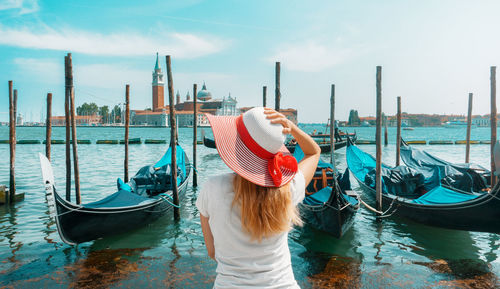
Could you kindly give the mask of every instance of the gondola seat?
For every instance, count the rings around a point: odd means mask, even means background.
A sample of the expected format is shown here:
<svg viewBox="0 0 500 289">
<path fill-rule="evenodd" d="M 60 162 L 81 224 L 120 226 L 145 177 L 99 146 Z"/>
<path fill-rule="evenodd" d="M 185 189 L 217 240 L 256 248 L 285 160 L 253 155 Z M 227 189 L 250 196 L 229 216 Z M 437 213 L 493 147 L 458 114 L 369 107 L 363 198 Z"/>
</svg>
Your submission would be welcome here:
<svg viewBox="0 0 500 289">
<path fill-rule="evenodd" d="M 307 187 L 306 190 L 306 194 L 309 195 L 313 194 L 326 187 L 332 185 L 334 181 L 333 176 L 333 169 L 330 167 L 320 167 L 320 163 L 311 181 Z"/>
<path fill-rule="evenodd" d="M 83 207 L 88 208 L 112 208 L 132 206 L 139 205 L 143 205 L 149 203 L 155 202 L 155 199 L 150 198 L 141 196 L 126 190 L 121 190 L 101 200 L 83 205 Z"/>
<path fill-rule="evenodd" d="M 306 196 L 304 200 L 304 203 L 308 205 L 321 205 L 327 202 L 332 192 L 332 188 L 330 187 L 325 187 L 320 190 L 312 194 Z"/>
<path fill-rule="evenodd" d="M 441 186 L 438 186 L 420 197 L 412 201 L 415 203 L 431 205 L 454 204 L 467 201 L 472 200 L 478 197 L 480 195 L 472 194 L 467 194 L 454 191 Z"/>
</svg>

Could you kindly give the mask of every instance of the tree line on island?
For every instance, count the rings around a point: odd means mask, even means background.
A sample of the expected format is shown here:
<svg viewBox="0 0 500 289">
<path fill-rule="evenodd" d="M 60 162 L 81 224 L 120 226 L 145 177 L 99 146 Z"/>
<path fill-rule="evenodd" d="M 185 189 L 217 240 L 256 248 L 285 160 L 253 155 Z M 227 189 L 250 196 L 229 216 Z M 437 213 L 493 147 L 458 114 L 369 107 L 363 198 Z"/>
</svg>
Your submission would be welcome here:
<svg viewBox="0 0 500 289">
<path fill-rule="evenodd" d="M 458 116 L 448 115 L 450 116 L 434 114 L 433 115 L 425 114 L 410 114 L 406 112 L 402 112 L 402 118 L 407 120 L 406 125 L 414 126 L 418 127 L 423 126 L 441 126 L 445 122 L 451 118 L 452 119 Z M 346 124 L 348 126 L 374 126 L 376 121 L 375 117 L 360 117 L 357 110 L 351 109 L 349 113 L 348 120 Z M 390 124 L 394 125 L 396 119 L 396 115 L 392 116 L 386 115 L 382 112 L 382 125 L 385 125 L 386 120 Z"/>
<path fill-rule="evenodd" d="M 76 110 L 77 115 L 82 116 L 93 116 L 98 115 L 102 117 L 102 123 L 121 123 L 122 119 L 122 109 L 119 105 L 115 105 L 110 111 L 110 107 L 106 105 L 100 107 L 95 103 L 83 103 L 82 105 L 77 107 Z"/>
</svg>

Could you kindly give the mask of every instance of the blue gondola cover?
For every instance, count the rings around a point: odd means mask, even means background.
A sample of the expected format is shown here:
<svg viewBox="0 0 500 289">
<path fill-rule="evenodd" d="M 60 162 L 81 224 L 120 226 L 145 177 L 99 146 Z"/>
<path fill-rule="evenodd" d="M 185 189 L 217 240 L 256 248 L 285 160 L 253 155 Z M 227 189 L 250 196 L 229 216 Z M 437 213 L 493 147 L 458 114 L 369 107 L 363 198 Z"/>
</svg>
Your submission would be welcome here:
<svg viewBox="0 0 500 289">
<path fill-rule="evenodd" d="M 450 204 L 454 204 L 467 201 L 472 200 L 478 197 L 478 195 L 473 195 L 456 192 L 441 186 L 438 186 L 433 189 L 417 199 L 413 200 L 414 203 L 432 205 Z"/>
<path fill-rule="evenodd" d="M 90 208 L 109 208 L 124 207 L 131 206 L 142 205 L 149 202 L 153 202 L 156 200 L 150 198 L 138 195 L 129 191 L 124 190 L 120 190 L 120 191 L 108 196 L 101 200 L 83 205 L 83 207 Z"/>
</svg>

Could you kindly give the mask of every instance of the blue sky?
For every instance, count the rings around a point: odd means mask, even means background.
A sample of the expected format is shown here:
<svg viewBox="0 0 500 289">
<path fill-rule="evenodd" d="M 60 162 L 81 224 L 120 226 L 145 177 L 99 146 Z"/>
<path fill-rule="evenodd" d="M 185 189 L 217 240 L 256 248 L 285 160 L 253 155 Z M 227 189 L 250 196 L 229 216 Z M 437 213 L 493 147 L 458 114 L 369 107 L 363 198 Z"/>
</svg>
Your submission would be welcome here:
<svg viewBox="0 0 500 289">
<path fill-rule="evenodd" d="M 205 82 L 214 97 L 235 96 L 241 106 L 262 105 L 262 85 L 268 85 L 268 105 L 274 106 L 274 64 L 281 60 L 282 107 L 298 108 L 300 122 L 325 122 L 329 114 L 330 84 L 336 84 L 336 115 L 338 119 L 346 119 L 350 109 L 357 109 L 361 115 L 375 115 L 375 66 L 383 65 L 383 112 L 395 114 L 397 95 L 402 96 L 403 110 L 412 113 L 466 113 L 468 93 L 474 92 L 474 114 L 489 113 L 489 66 L 500 65 L 500 1 L 405 1 L 401 0 L 359 1 L 199 1 L 195 0 L 173 1 L 74 1 L 0 0 L 0 121 L 7 121 L 8 99 L 7 80 L 12 80 L 19 91 L 18 111 L 28 119 L 39 120 L 41 111 L 45 111 L 45 98 L 48 91 L 54 94 L 53 114 L 62 114 L 64 106 L 64 56 L 68 51 L 73 53 L 74 76 L 77 105 L 86 102 L 95 102 L 99 105 L 112 105 L 123 101 L 125 84 L 130 84 L 132 109 L 151 107 L 151 78 L 156 52 L 160 52 L 162 69 L 165 70 L 165 55 L 172 55 L 174 87 L 184 97 L 189 90 L 192 95 L 192 84 Z"/>
</svg>

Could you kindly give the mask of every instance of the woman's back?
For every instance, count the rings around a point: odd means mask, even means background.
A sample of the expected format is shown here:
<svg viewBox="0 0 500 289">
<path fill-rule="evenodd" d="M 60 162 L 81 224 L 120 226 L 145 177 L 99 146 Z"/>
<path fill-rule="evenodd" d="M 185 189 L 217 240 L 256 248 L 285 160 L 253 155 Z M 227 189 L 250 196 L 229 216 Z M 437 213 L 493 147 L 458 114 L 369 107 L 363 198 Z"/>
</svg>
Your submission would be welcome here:
<svg viewBox="0 0 500 289">
<path fill-rule="evenodd" d="M 252 240 L 249 234 L 242 229 L 239 207 L 233 205 L 234 194 L 233 181 L 236 175 L 231 173 L 213 177 L 204 184 L 200 193 L 196 204 L 202 215 L 208 217 L 214 240 L 215 258 L 218 264 L 217 269 L 218 276 L 213 287 L 218 288 L 241 288 L 246 286 L 256 288 L 292 288 L 297 286 L 291 268 L 291 261 L 287 239 L 288 232 L 283 232 L 261 240 Z M 298 204 L 304 197 L 305 182 L 303 174 L 299 172 L 290 183 L 290 191 L 292 195 L 292 200 L 294 205 Z"/>
<path fill-rule="evenodd" d="M 292 225 L 300 225 L 301 221 L 296 205 L 305 197 L 305 185 L 311 181 L 316 168 L 321 150 L 315 141 L 282 114 L 269 108 L 255 107 L 236 117 L 207 115 L 211 125 L 217 149 L 221 159 L 237 174 L 229 174 L 213 177 L 202 187 L 196 204 L 200 212 L 200 220 L 208 255 L 218 263 L 214 288 L 298 288 L 293 273 L 287 239 L 288 233 Z M 304 151 L 304 157 L 299 164 L 284 146 L 285 134 L 291 134 Z"/>
</svg>

